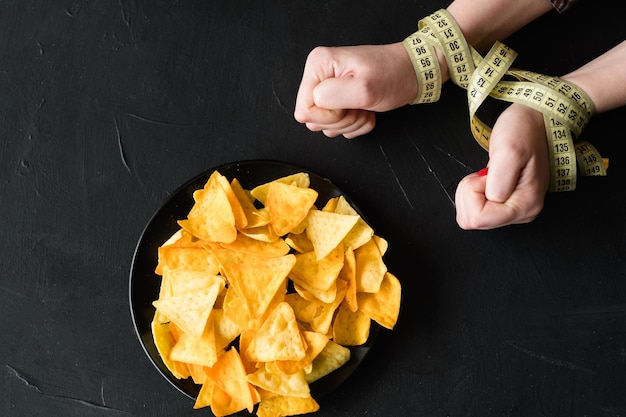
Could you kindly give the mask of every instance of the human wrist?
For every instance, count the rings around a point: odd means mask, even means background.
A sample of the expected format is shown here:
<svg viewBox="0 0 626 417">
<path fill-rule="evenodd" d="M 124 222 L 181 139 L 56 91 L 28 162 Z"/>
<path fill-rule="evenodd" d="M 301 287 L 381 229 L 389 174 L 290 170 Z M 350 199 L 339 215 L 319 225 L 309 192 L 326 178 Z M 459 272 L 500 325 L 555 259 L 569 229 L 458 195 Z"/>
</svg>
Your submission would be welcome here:
<svg viewBox="0 0 626 417">
<path fill-rule="evenodd" d="M 626 73 L 622 70 L 623 66 L 626 61 L 626 40 L 604 54 L 578 69 L 561 77 L 562 78 L 576 85 L 586 93 L 595 105 L 596 112 L 601 113 L 621 106 L 626 105 Z"/>
</svg>

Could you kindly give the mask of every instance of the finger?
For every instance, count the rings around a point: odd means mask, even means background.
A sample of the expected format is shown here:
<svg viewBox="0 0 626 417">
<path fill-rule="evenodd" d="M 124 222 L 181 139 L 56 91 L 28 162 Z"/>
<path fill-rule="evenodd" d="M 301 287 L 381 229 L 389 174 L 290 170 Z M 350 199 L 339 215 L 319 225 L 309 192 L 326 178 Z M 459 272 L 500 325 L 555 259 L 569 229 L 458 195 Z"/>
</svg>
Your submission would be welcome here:
<svg viewBox="0 0 626 417">
<path fill-rule="evenodd" d="M 501 203 L 505 202 L 513 193 L 518 183 L 523 167 L 520 163 L 519 159 L 505 157 L 503 158 L 496 157 L 489 160 L 489 173 L 486 185 L 485 193 L 488 200 Z"/>
<path fill-rule="evenodd" d="M 298 122 L 307 124 L 308 127 L 330 125 L 339 122 L 343 117 L 345 112 L 342 110 L 324 109 L 316 106 L 313 97 L 312 88 L 308 85 L 313 83 L 305 83 L 304 80 L 298 92 L 296 100 L 296 104 L 294 112 L 294 117 Z"/>
<path fill-rule="evenodd" d="M 373 105 L 368 101 L 369 93 L 368 86 L 359 78 L 350 73 L 340 77 L 334 77 L 326 79 L 316 85 L 313 91 L 313 99 L 315 106 L 326 109 L 368 109 Z"/>
<path fill-rule="evenodd" d="M 490 201 L 486 198 L 485 193 L 487 182 L 487 177 L 476 174 L 471 174 L 463 179 L 459 185 L 455 196 L 457 211 L 457 222 L 461 228 L 468 230 L 483 230 L 495 228 L 518 222 L 516 211 L 514 207 L 509 204 Z M 488 174 L 491 175 L 491 167 Z"/>
<path fill-rule="evenodd" d="M 350 133 L 344 133 L 343 136 L 348 139 L 352 139 L 356 137 L 364 135 L 370 132 L 374 129 L 376 123 L 375 114 L 374 112 L 367 112 L 366 115 L 367 117 L 363 119 L 363 124 L 356 130 Z"/>
<path fill-rule="evenodd" d="M 315 103 L 314 98 L 313 91 L 322 81 L 328 77 L 332 77 L 332 73 L 327 75 L 323 73 L 320 74 L 307 62 L 297 94 L 294 112 L 294 117 L 299 123 L 325 125 L 335 123 L 343 117 L 343 111 L 339 110 L 318 107 Z"/>
<path fill-rule="evenodd" d="M 348 113 L 354 113 L 354 118 L 352 123 L 346 126 L 342 126 L 341 128 L 328 128 L 323 130 L 324 134 L 329 137 L 333 137 L 342 135 L 348 139 L 351 139 L 363 135 L 372 131 L 375 126 L 375 113 L 373 112 L 358 110 L 352 110 Z"/>
<path fill-rule="evenodd" d="M 356 131 L 367 125 L 374 125 L 374 113 L 362 110 L 352 109 L 354 110 L 343 110 L 343 117 L 335 123 L 327 124 L 306 124 L 310 129 L 316 131 L 322 130 L 326 133 L 330 133 L 335 136 Z"/>
<path fill-rule="evenodd" d="M 342 110 L 337 112 L 337 115 L 341 117 L 331 123 L 308 123 L 312 128 L 316 128 L 318 130 L 335 130 L 340 131 L 349 130 L 351 126 L 361 123 L 360 119 L 366 116 L 364 111 L 358 110 Z"/>
</svg>

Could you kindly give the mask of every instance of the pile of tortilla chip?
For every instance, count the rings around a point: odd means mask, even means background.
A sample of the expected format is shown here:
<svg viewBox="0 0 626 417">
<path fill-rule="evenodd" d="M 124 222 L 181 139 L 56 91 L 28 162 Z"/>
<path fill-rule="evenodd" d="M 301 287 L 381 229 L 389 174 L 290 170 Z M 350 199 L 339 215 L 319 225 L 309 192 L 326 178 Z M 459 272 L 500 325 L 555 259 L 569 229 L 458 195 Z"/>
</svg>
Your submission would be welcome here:
<svg viewBox="0 0 626 417">
<path fill-rule="evenodd" d="M 309 174 L 299 173 L 280 178 L 247 191 L 236 179 L 231 181 L 215 170 L 204 187 L 193 194 L 194 204 L 185 220 L 179 220 L 180 230 L 159 248 L 156 272 L 162 278 L 159 297 L 153 304 L 156 309 L 152 327 L 155 344 L 165 364 L 176 378 L 192 378 L 201 388 L 193 408 L 211 407 L 214 416 L 226 416 L 246 409 L 260 417 L 297 415 L 318 411 L 319 405 L 311 396 L 309 384 L 338 369 L 350 359 L 350 347 L 367 342 L 372 319 L 389 330 L 396 324 L 400 308 L 401 288 L 398 279 L 387 270 L 382 258 L 388 246 L 357 213 L 343 196 L 333 198 L 321 208 L 314 206 L 319 193 L 311 188 Z"/>
</svg>

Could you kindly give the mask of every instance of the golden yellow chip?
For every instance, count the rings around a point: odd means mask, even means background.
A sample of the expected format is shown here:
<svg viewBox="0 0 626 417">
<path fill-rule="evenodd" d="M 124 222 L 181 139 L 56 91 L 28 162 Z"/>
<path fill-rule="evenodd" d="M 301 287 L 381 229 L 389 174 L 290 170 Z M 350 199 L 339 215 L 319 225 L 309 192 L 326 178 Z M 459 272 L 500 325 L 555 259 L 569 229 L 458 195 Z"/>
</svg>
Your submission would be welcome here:
<svg viewBox="0 0 626 417">
<path fill-rule="evenodd" d="M 158 249 L 158 257 L 159 261 L 155 273 L 162 276 L 164 268 L 177 269 L 185 269 L 199 271 L 205 271 L 211 274 L 217 274 L 219 271 L 219 263 L 208 251 L 198 244 L 198 246 L 190 247 L 173 245 L 163 246 Z"/>
<path fill-rule="evenodd" d="M 339 199 L 339 197 L 335 197 L 329 199 L 321 210 L 321 211 L 328 212 L 335 212 Z"/>
<path fill-rule="evenodd" d="M 171 348 L 170 355 L 170 359 L 178 362 L 209 367 L 214 365 L 217 360 L 218 353 L 216 347 L 214 327 L 214 314 L 210 314 L 205 330 L 199 338 L 193 337 L 187 333 L 183 333 L 175 345 Z"/>
<path fill-rule="evenodd" d="M 231 242 L 235 240 L 237 235 L 237 230 L 235 226 L 235 218 L 230 201 L 226 192 L 220 184 L 218 179 L 212 175 L 205 188 L 194 193 L 194 197 L 196 201 L 189 214 L 187 219 L 178 221 L 178 224 L 185 230 L 197 238 L 211 242 Z"/>
<path fill-rule="evenodd" d="M 276 239 L 272 241 L 264 241 L 251 238 L 240 232 L 237 237 L 236 240 L 230 243 L 222 243 L 223 247 L 234 251 L 262 256 L 265 257 L 274 257 L 286 255 L 289 252 L 290 248 L 284 240 L 280 239 Z"/>
<path fill-rule="evenodd" d="M 296 187 L 307 188 L 310 186 L 310 176 L 306 173 L 298 173 L 279 178 L 267 183 L 262 184 L 256 187 L 251 190 L 251 195 L 255 198 L 260 202 L 265 204 L 267 196 L 270 186 L 273 182 L 278 182 L 298 186 Z"/>
<path fill-rule="evenodd" d="M 215 282 L 212 286 L 192 292 L 189 292 L 157 300 L 153 302 L 154 306 L 167 317 L 178 325 L 184 331 L 193 337 L 200 338 L 203 332 L 217 296 L 220 291 L 223 284 L 219 282 Z"/>
<path fill-rule="evenodd" d="M 267 225 L 270 223 L 269 213 L 266 207 L 258 208 L 253 212 L 253 221 L 249 222 L 248 227 L 249 228 L 259 227 Z"/>
<path fill-rule="evenodd" d="M 238 337 L 241 332 L 241 327 L 238 326 L 236 322 L 226 317 L 223 309 L 214 309 L 213 312 L 214 318 L 215 344 L 218 352 L 225 349 Z"/>
<path fill-rule="evenodd" d="M 364 344 L 368 340 L 371 321 L 369 317 L 360 310 L 353 312 L 343 303 L 338 309 L 333 325 L 333 340 L 338 343 L 344 346 L 356 346 Z"/>
<path fill-rule="evenodd" d="M 205 366 L 194 364 L 189 363 L 187 364 L 191 377 L 195 384 L 200 385 L 204 384 L 205 380 L 206 382 L 207 376 L 205 370 L 207 368 L 203 367 Z"/>
<path fill-rule="evenodd" d="M 160 323 L 155 320 L 152 320 L 151 327 L 154 343 L 165 365 L 172 373 L 177 378 L 183 378 L 183 376 L 179 374 L 170 357 L 170 352 L 174 342 L 169 329 L 169 323 Z"/>
<path fill-rule="evenodd" d="M 385 254 L 388 248 L 388 242 L 383 238 L 379 236 L 375 235 L 372 238 L 376 244 L 381 254 L 381 256 Z"/>
<path fill-rule="evenodd" d="M 265 204 L 269 214 L 270 223 L 277 235 L 282 236 L 290 232 L 306 218 L 309 211 L 317 198 L 318 194 L 314 189 L 300 187 L 275 181 L 271 183 L 269 187 Z"/>
<path fill-rule="evenodd" d="M 401 285 L 398 279 L 392 273 L 387 272 L 385 276 L 378 292 L 373 294 L 369 293 L 358 293 L 358 304 L 361 311 L 387 329 L 393 329 L 397 321 L 399 314 L 401 299 Z"/>
<path fill-rule="evenodd" d="M 299 284 L 295 283 L 293 285 L 296 292 L 304 298 L 311 301 L 320 301 L 324 303 L 332 303 L 337 297 L 337 286 L 334 282 L 330 289 L 326 290 L 320 290 L 310 287 L 305 288 Z"/>
<path fill-rule="evenodd" d="M 219 175 L 218 177 L 218 181 L 220 185 L 226 194 L 227 197 L 230 204 L 235 221 L 235 226 L 239 229 L 247 227 L 248 221 L 246 213 L 242 205 L 246 203 L 245 201 L 242 203 L 232 187 L 231 184 L 225 176 Z"/>
<path fill-rule="evenodd" d="M 325 376 L 338 369 L 349 361 L 351 357 L 351 353 L 350 349 L 330 340 L 319 355 L 314 359 L 313 364 L 312 371 L 304 376 L 307 382 L 311 383 Z"/>
<path fill-rule="evenodd" d="M 319 405 L 313 398 L 309 397 L 304 398 L 281 396 L 274 396 L 261 402 L 257 411 L 257 417 L 280 417 L 312 413 L 319 410 Z"/>
<path fill-rule="evenodd" d="M 175 244 L 180 241 L 183 237 L 183 230 L 179 229 L 166 240 L 161 246 L 161 247 L 174 245 Z"/>
<path fill-rule="evenodd" d="M 344 302 L 353 313 L 358 310 L 357 290 L 356 275 L 356 259 L 353 251 L 350 247 L 345 253 L 344 264 L 342 269 L 339 274 L 339 278 L 346 282 L 346 290 Z"/>
<path fill-rule="evenodd" d="M 239 411 L 245 408 L 250 412 L 253 410 L 254 402 L 249 384 L 248 384 L 246 372 L 239 354 L 235 348 L 231 348 L 219 357 L 217 362 L 210 368 L 206 370 L 207 376 L 215 385 L 215 387 L 220 389 L 238 403 L 236 407 L 242 406 L 240 409 L 229 411 L 229 414 Z M 212 400 L 212 407 L 216 404 Z"/>
<path fill-rule="evenodd" d="M 225 284 L 223 277 L 213 274 L 207 274 L 206 272 L 183 269 L 172 269 L 166 268 L 162 278 L 168 280 L 172 296 L 179 295 L 188 292 L 193 292 L 204 288 L 208 288 L 217 283 L 222 289 Z"/>
<path fill-rule="evenodd" d="M 257 225 L 256 223 L 258 219 L 255 213 L 256 208 L 252 200 L 249 195 L 246 191 L 241 185 L 238 179 L 235 178 L 231 181 L 230 186 L 233 192 L 236 197 L 241 208 L 246 218 L 246 227 L 253 227 Z"/>
<path fill-rule="evenodd" d="M 247 376 L 248 380 L 251 384 L 266 390 L 280 395 L 293 397 L 306 398 L 310 397 L 310 388 L 305 378 L 304 371 L 299 371 L 292 374 L 272 373 L 264 368 L 262 368 Z"/>
<path fill-rule="evenodd" d="M 303 298 L 299 293 L 289 294 L 285 297 L 285 301 L 291 305 L 298 320 L 309 325 L 312 330 L 322 334 L 328 334 L 331 330 L 332 321 L 336 310 L 343 300 L 346 292 L 346 283 L 338 281 L 336 297 L 332 302 L 328 303 L 323 302 L 316 299 L 310 300 Z"/>
<path fill-rule="evenodd" d="M 251 318 L 246 301 L 234 290 L 229 287 L 226 292 L 224 299 L 223 305 L 224 317 L 233 322 L 241 329 L 248 329 Z"/>
<path fill-rule="evenodd" d="M 194 409 L 198 409 L 210 406 L 212 401 L 214 384 L 206 375 L 206 371 L 204 374 L 205 379 L 202 385 L 199 393 L 197 397 L 194 405 Z"/>
<path fill-rule="evenodd" d="M 267 258 L 254 261 L 239 263 L 232 263 L 225 266 L 224 270 L 232 288 L 245 300 L 251 318 L 256 318 L 264 315 L 267 308 L 278 290 L 282 288 L 289 272 L 296 261 L 296 257 L 292 254 L 279 257 Z"/>
<path fill-rule="evenodd" d="M 296 361 L 302 359 L 306 354 L 306 346 L 302 335 L 300 331 L 293 311 L 290 305 L 285 302 L 281 302 L 263 323 L 256 333 L 255 337 L 251 340 L 245 354 L 248 360 L 260 362 L 270 362 L 278 360 L 292 360 Z"/>
<path fill-rule="evenodd" d="M 268 223 L 260 226 L 243 229 L 240 230 L 240 233 L 248 237 L 259 241 L 266 242 L 271 242 L 282 241 L 270 226 L 268 220 Z"/>
<path fill-rule="evenodd" d="M 313 252 L 314 248 L 311 242 L 306 233 L 301 233 L 297 234 L 293 233 L 289 233 L 285 238 L 285 242 L 294 250 L 299 253 Z"/>
<path fill-rule="evenodd" d="M 159 291 L 159 299 L 165 298 L 169 297 L 173 295 L 172 287 L 169 278 L 169 273 L 161 277 L 161 283 Z M 170 320 L 160 311 L 156 311 L 155 314 L 154 319 L 160 323 L 164 323 Z"/>
<path fill-rule="evenodd" d="M 314 289 L 324 291 L 331 289 L 335 283 L 339 273 L 343 267 L 344 257 L 343 244 L 341 243 L 325 257 L 320 260 L 317 259 L 315 252 L 310 252 L 295 255 L 296 262 L 289 276 L 295 283 L 300 285 L 306 289 Z"/>
<path fill-rule="evenodd" d="M 354 251 L 356 263 L 356 272 L 357 292 L 363 292 L 376 293 L 379 289 L 387 269 L 377 245 L 374 240 L 370 240 L 365 244 Z"/>
<path fill-rule="evenodd" d="M 341 243 L 356 223 L 360 217 L 357 215 L 347 215 L 317 210 L 311 210 L 308 215 L 306 232 L 314 247 L 317 260 L 323 259 Z"/>
<path fill-rule="evenodd" d="M 325 347 L 329 340 L 329 338 L 324 334 L 311 331 L 304 331 L 303 336 L 307 347 L 305 357 L 298 361 L 276 361 L 277 368 L 284 374 L 291 374 L 305 369 Z"/>
<path fill-rule="evenodd" d="M 248 360 L 245 354 L 241 354 L 242 352 L 246 352 L 252 340 L 256 335 L 256 331 L 247 329 L 240 334 L 239 339 L 239 349 L 241 359 L 247 374 L 250 374 L 257 371 L 257 362 Z"/>
<path fill-rule="evenodd" d="M 194 217 L 199 214 L 206 211 L 212 202 L 213 193 L 220 188 L 218 178 L 222 175 L 217 171 L 213 171 L 202 189 L 199 189 L 193 192 L 194 204 L 188 213 L 188 217 Z"/>
<path fill-rule="evenodd" d="M 357 249 L 368 241 L 373 237 L 374 233 L 373 229 L 360 217 L 359 218 L 354 226 L 347 235 L 344 240 L 345 246 L 353 249 Z M 338 199 L 335 210 L 336 213 L 348 215 L 359 215 L 342 195 Z"/>
<path fill-rule="evenodd" d="M 214 383 L 211 392 L 212 395 L 210 405 L 212 413 L 216 417 L 224 417 L 236 413 L 245 409 L 245 404 L 238 399 L 234 398 Z"/>
</svg>

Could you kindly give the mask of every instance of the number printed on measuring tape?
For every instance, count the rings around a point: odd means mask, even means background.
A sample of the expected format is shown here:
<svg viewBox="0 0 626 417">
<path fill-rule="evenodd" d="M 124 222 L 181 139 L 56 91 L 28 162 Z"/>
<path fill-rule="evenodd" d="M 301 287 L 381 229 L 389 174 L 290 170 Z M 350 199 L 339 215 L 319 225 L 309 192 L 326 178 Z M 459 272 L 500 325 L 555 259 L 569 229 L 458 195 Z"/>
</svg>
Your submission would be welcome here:
<svg viewBox="0 0 626 417">
<path fill-rule="evenodd" d="M 420 29 L 427 27 L 434 33 L 438 41 L 441 49 L 446 57 L 451 79 L 456 84 L 463 88 L 467 88 L 471 75 L 475 69 L 470 48 L 457 24 L 448 12 L 444 10 L 440 10 L 423 19 L 418 24 Z"/>
<path fill-rule="evenodd" d="M 441 73 L 438 60 L 433 46 L 422 38 L 414 34 L 405 39 L 403 43 L 409 54 L 411 60 L 415 71 L 418 83 L 418 94 L 413 102 L 414 104 L 435 102 L 439 100 L 441 91 Z"/>
<path fill-rule="evenodd" d="M 444 8 L 419 21 L 418 30 L 403 42 L 411 58 L 418 80 L 419 93 L 414 103 L 432 102 L 439 99 L 442 79 L 435 48 L 444 54 L 452 82 L 467 90 L 467 96 L 470 115 L 470 130 L 477 142 L 487 151 L 492 129 L 478 118 L 475 113 L 487 97 L 531 107 L 543 114 L 548 144 L 551 174 L 550 191 L 574 191 L 578 172 L 583 176 L 606 175 L 608 160 L 601 157 L 598 151 L 588 142 L 580 142 L 574 145 L 595 112 L 595 106 L 587 94 L 574 84 L 561 78 L 513 68 L 512 64 L 517 56 L 516 52 L 498 41 L 484 57 L 468 44 L 454 19 Z M 505 75 L 511 76 L 515 80 L 503 80 Z"/>
</svg>

